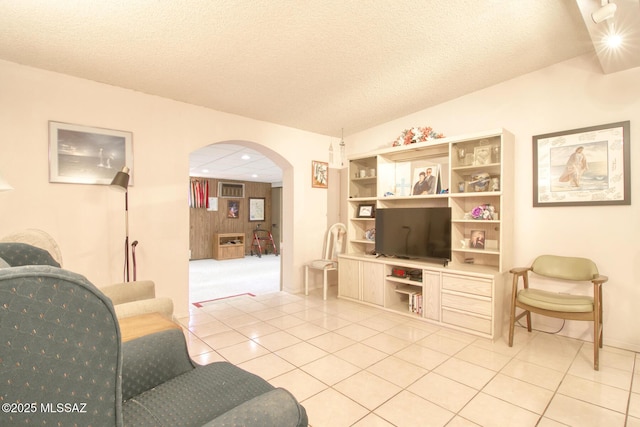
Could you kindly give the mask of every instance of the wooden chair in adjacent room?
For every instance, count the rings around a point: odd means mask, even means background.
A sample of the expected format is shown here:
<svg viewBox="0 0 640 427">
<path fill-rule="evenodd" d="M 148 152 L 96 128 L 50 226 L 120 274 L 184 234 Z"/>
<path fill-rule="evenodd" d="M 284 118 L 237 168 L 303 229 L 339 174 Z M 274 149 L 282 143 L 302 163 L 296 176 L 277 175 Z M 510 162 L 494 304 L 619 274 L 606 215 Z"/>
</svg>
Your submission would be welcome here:
<svg viewBox="0 0 640 427">
<path fill-rule="evenodd" d="M 528 331 L 532 332 L 531 321 L 531 313 L 536 313 L 541 315 L 569 320 L 580 320 L 593 322 L 594 348 L 594 370 L 599 370 L 599 350 L 603 345 L 602 292 L 602 286 L 609 278 L 599 274 L 596 264 L 591 260 L 584 258 L 549 255 L 541 255 L 535 259 L 531 267 L 515 268 L 510 270 L 513 276 L 510 319 L 509 346 L 513 346 L 514 327 L 516 322 L 523 317 L 526 317 Z M 529 271 L 537 275 L 569 282 L 584 284 L 592 284 L 592 295 L 578 295 L 566 293 L 556 293 L 530 287 L 529 280 Z M 516 307 L 524 310 L 516 315 Z M 522 277 L 523 287 L 518 289 Z"/>
</svg>

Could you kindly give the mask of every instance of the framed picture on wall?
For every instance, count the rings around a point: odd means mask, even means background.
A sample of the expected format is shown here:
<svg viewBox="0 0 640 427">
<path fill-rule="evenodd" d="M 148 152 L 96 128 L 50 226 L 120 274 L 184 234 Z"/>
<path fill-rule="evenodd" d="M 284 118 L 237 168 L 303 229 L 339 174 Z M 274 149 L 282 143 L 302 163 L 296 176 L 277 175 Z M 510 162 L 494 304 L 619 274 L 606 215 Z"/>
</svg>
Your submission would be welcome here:
<svg viewBox="0 0 640 427">
<path fill-rule="evenodd" d="M 620 122 L 540 135 L 533 136 L 533 207 L 570 206 L 623 205 L 630 205 L 630 121 Z"/>
<path fill-rule="evenodd" d="M 249 198 L 249 221 L 265 221 L 265 198 Z"/>
<path fill-rule="evenodd" d="M 227 218 L 232 218 L 236 219 L 239 218 L 239 201 L 235 200 L 228 200 L 227 205 Z"/>
<path fill-rule="evenodd" d="M 117 172 L 122 170 L 125 165 L 130 169 L 129 187 L 133 185 L 133 166 L 132 133 L 124 131 L 107 129 L 50 121 L 49 126 L 49 182 L 60 183 L 93 184 L 110 185 Z"/>
<path fill-rule="evenodd" d="M 312 188 L 328 188 L 328 162 L 312 161 Z"/>
</svg>

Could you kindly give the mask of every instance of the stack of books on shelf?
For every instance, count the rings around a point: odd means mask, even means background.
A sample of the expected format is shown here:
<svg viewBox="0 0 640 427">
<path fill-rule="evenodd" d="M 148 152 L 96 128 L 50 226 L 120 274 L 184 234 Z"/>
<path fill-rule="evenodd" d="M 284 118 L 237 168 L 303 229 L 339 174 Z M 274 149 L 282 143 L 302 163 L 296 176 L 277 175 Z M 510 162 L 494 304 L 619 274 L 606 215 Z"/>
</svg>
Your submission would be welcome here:
<svg viewBox="0 0 640 427">
<path fill-rule="evenodd" d="M 413 313 L 415 313 L 419 315 L 422 315 L 423 303 L 423 297 L 421 293 L 415 293 L 409 295 L 409 311 Z"/>
</svg>

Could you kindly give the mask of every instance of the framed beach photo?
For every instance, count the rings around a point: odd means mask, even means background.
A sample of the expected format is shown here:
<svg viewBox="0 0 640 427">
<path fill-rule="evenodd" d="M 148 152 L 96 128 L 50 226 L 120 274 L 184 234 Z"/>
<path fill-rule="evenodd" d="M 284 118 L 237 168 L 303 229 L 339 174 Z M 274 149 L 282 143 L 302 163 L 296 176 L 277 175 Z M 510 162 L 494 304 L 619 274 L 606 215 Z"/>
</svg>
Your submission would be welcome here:
<svg viewBox="0 0 640 427">
<path fill-rule="evenodd" d="M 533 136 L 533 207 L 560 206 L 630 205 L 630 121 L 621 122 Z"/>
<path fill-rule="evenodd" d="M 118 171 L 126 166 L 131 170 L 129 185 L 133 186 L 133 167 L 132 132 L 106 129 L 49 121 L 49 182 L 60 183 L 91 184 L 109 185 Z"/>
</svg>

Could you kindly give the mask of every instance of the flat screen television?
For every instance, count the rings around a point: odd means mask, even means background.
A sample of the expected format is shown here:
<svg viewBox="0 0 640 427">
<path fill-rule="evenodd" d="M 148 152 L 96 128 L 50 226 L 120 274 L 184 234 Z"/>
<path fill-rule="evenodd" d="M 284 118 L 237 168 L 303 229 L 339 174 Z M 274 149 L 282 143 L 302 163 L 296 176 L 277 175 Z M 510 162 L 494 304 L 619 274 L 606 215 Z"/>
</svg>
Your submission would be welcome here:
<svg viewBox="0 0 640 427">
<path fill-rule="evenodd" d="M 402 258 L 432 259 L 441 261 L 445 264 L 451 260 L 451 207 L 425 207 L 423 208 L 382 208 L 376 210 L 375 224 L 376 228 L 375 241 L 375 251 L 378 256 L 392 256 Z"/>
</svg>

